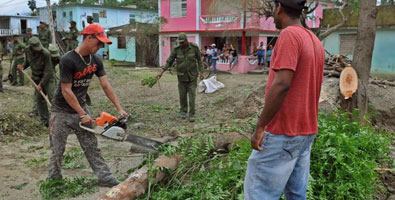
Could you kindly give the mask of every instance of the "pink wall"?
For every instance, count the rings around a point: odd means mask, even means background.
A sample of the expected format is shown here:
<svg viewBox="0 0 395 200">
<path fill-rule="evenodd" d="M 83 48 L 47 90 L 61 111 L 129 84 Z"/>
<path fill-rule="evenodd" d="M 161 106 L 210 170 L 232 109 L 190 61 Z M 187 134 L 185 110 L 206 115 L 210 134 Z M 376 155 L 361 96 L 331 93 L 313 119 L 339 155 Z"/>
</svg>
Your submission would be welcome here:
<svg viewBox="0 0 395 200">
<path fill-rule="evenodd" d="M 310 28 L 318 28 L 320 25 L 320 19 L 322 19 L 323 15 L 323 8 L 322 4 L 319 4 L 317 8 L 316 8 L 314 12 L 315 12 L 315 20 L 313 19 L 309 19 L 311 20 L 306 21 L 306 25 L 310 27 Z M 314 21 L 315 23 L 315 24 L 313 23 Z M 314 24 L 314 27 L 313 26 Z"/>
<path fill-rule="evenodd" d="M 171 51 L 171 41 L 170 37 L 176 37 L 176 35 L 172 36 L 162 36 L 160 44 L 161 46 L 160 45 L 162 56 L 162 57 L 161 61 L 160 66 L 164 66 L 166 63 L 166 61 L 170 55 Z M 191 42 L 196 42 L 196 40 L 195 36 L 187 36 L 188 41 Z"/>
<path fill-rule="evenodd" d="M 194 0 L 187 0 L 187 13 L 186 17 L 174 18 L 170 18 L 170 0 L 160 0 L 161 12 L 161 17 L 163 17 L 167 19 L 167 23 L 162 24 L 161 27 L 161 31 L 175 31 L 192 30 L 196 30 L 196 1 Z"/>
<path fill-rule="evenodd" d="M 206 46 L 210 45 L 214 43 L 214 37 L 202 37 L 201 40 L 201 47 L 203 50 L 204 46 Z"/>
</svg>

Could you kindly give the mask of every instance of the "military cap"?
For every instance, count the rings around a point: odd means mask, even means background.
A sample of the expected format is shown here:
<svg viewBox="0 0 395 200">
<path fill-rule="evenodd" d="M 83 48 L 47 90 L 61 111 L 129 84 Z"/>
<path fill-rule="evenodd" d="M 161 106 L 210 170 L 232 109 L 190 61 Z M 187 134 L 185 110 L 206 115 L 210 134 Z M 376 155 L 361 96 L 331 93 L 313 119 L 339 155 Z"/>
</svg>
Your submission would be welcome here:
<svg viewBox="0 0 395 200">
<path fill-rule="evenodd" d="M 60 56 L 59 51 L 57 47 L 53 45 L 49 45 L 49 48 L 48 49 L 51 55 L 51 57 L 59 57 Z"/>
<path fill-rule="evenodd" d="M 41 21 L 38 23 L 42 24 L 47 25 L 45 22 Z"/>
<path fill-rule="evenodd" d="M 27 32 L 32 32 L 32 29 L 31 28 L 27 28 L 26 31 Z"/>
<path fill-rule="evenodd" d="M 71 26 L 72 25 L 76 25 L 76 21 L 70 21 Z"/>
<path fill-rule="evenodd" d="M 181 43 L 185 41 L 186 39 L 187 41 L 187 35 L 184 33 L 180 33 L 178 36 L 178 42 Z"/>
<path fill-rule="evenodd" d="M 41 43 L 39 39 L 40 38 L 34 37 L 30 38 L 28 41 L 29 47 L 33 49 L 35 51 L 41 51 L 42 47 L 43 48 Z"/>
</svg>

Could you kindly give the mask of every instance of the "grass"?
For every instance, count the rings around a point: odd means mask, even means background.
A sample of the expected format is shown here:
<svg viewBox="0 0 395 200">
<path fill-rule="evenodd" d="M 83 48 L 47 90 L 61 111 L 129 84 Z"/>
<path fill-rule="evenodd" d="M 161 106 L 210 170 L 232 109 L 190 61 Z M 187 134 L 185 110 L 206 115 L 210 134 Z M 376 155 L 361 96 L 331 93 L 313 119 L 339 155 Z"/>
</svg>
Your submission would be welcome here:
<svg viewBox="0 0 395 200">
<path fill-rule="evenodd" d="M 95 192 L 95 188 L 94 187 L 98 180 L 92 178 L 82 177 L 76 177 L 72 179 L 64 178 L 66 179 L 58 179 L 42 180 L 37 183 L 39 187 L 40 193 L 44 200 L 57 200 L 59 199 L 75 197 L 83 194 Z"/>
<path fill-rule="evenodd" d="M 320 113 L 319 120 L 319 132 L 314 142 L 311 157 L 311 171 L 310 182 L 307 193 L 308 199 L 372 199 L 376 191 L 376 187 L 381 185 L 377 173 L 374 169 L 381 163 L 390 163 L 388 155 L 391 140 L 393 136 L 378 131 L 368 126 L 361 125 L 355 122 L 348 122 L 347 115 L 339 112 L 328 114 Z M 183 155 L 183 159 L 177 169 L 171 173 L 170 178 L 163 183 L 151 187 L 150 192 L 139 199 L 227 199 L 243 199 L 243 182 L 246 170 L 248 158 L 251 152 L 249 140 L 240 140 L 227 154 L 215 153 L 211 138 L 202 133 L 198 138 L 181 140 L 178 147 L 166 145 L 161 147 L 161 151 L 167 155 L 178 153 Z M 251 120 L 249 127 L 238 127 L 226 125 L 220 126 L 218 132 L 237 131 L 245 132 L 254 128 L 254 121 Z"/>
</svg>

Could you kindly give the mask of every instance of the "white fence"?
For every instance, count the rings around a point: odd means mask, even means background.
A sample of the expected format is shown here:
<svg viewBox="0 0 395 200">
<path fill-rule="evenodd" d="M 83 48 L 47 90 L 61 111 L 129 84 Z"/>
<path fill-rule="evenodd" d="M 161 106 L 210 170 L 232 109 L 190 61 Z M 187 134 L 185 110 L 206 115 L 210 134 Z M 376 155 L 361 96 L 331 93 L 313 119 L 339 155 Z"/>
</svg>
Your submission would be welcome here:
<svg viewBox="0 0 395 200">
<path fill-rule="evenodd" d="M 15 31 L 12 29 L 0 29 L 0 36 L 9 36 L 15 34 L 19 34 L 17 32 L 19 31 Z"/>
</svg>

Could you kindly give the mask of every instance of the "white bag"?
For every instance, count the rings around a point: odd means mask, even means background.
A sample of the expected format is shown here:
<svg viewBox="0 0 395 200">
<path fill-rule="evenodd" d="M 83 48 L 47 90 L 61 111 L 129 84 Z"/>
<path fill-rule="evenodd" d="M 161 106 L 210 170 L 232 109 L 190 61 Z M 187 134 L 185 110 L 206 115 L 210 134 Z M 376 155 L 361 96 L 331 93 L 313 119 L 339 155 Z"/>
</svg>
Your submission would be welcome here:
<svg viewBox="0 0 395 200">
<path fill-rule="evenodd" d="M 216 76 L 212 76 L 212 77 L 203 80 L 199 82 L 199 92 L 212 93 L 220 89 L 225 87 L 226 86 L 222 83 L 216 80 Z"/>
</svg>

